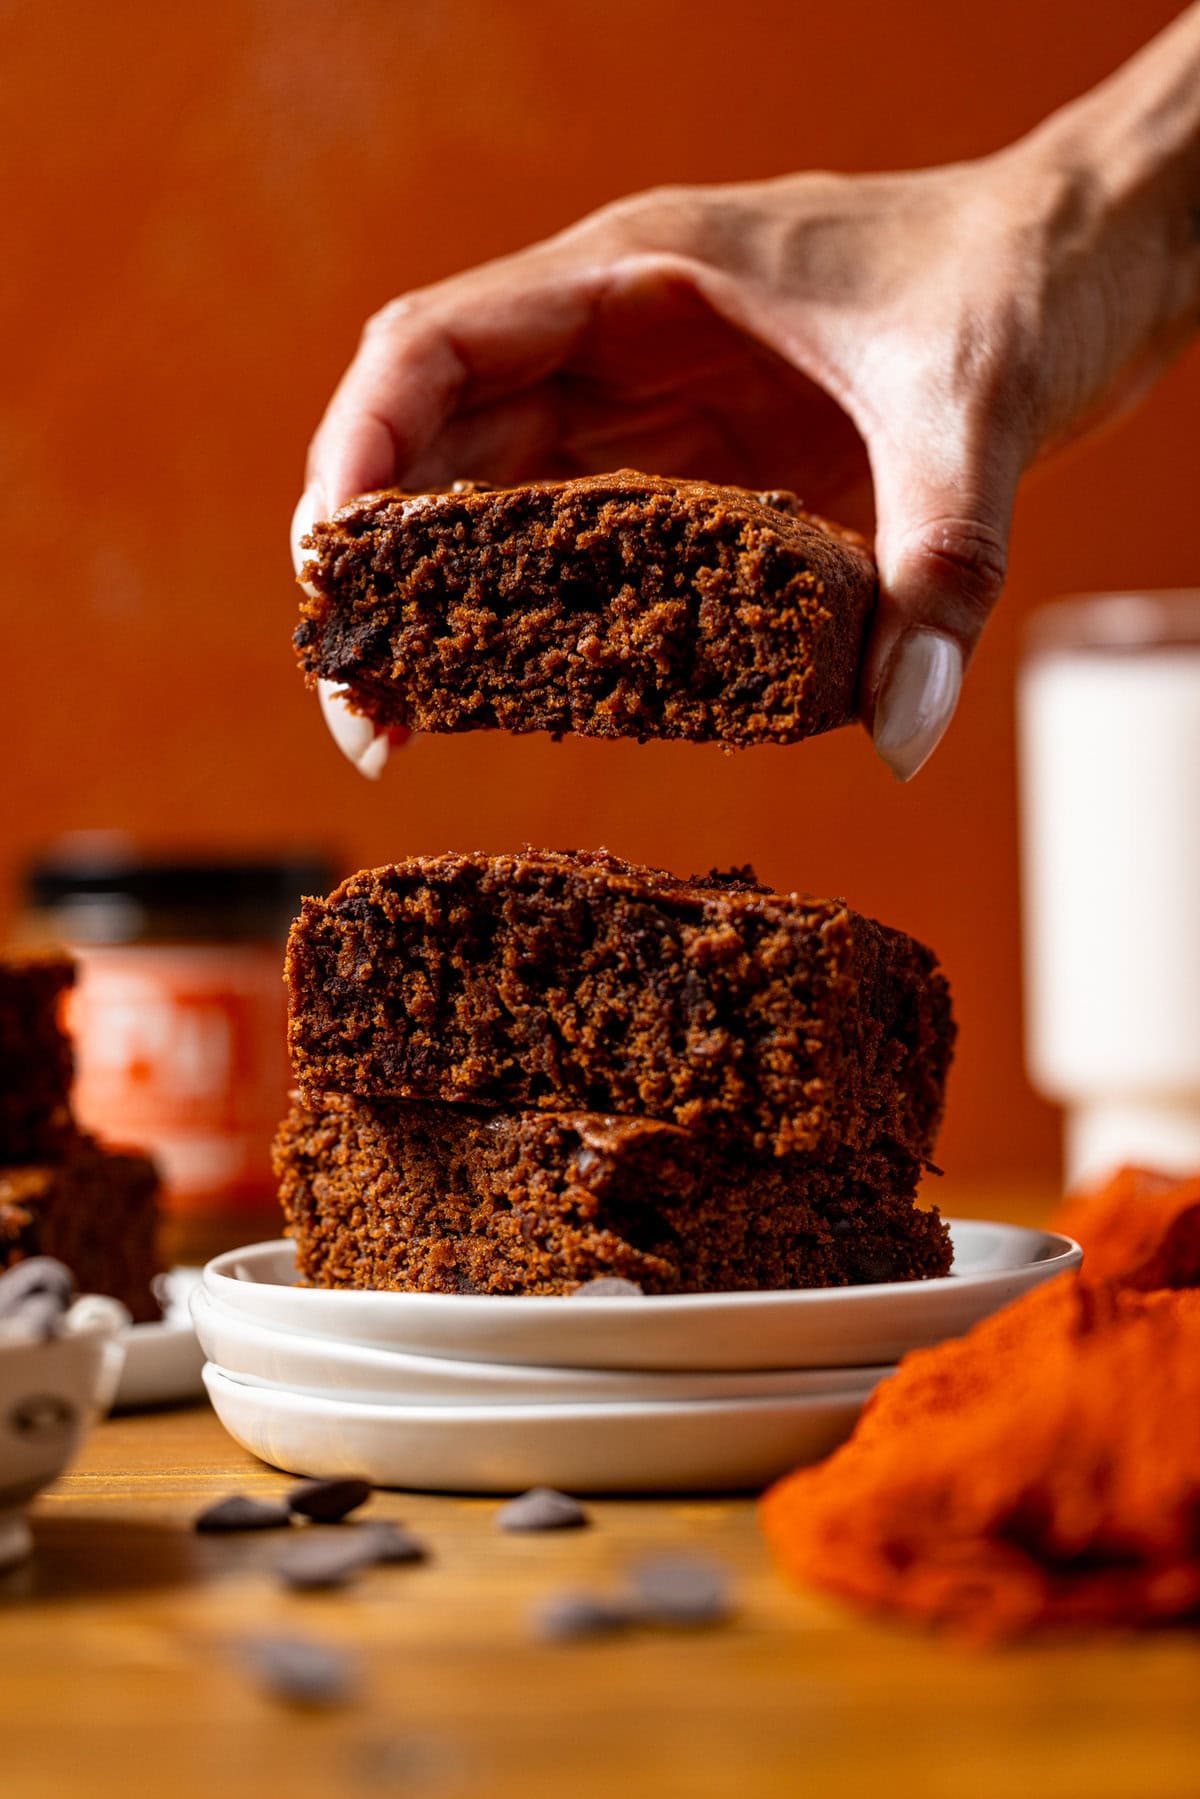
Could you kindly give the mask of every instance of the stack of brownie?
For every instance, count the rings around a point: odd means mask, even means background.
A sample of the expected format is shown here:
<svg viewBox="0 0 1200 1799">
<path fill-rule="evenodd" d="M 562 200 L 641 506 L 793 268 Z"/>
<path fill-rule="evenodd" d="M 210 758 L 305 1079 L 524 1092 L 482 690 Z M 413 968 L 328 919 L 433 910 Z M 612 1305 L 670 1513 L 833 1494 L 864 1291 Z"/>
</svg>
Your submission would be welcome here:
<svg viewBox="0 0 1200 1799">
<path fill-rule="evenodd" d="M 622 1277 L 652 1294 L 843 1285 L 944 1275 L 952 1257 L 947 1229 L 937 1213 L 914 1203 L 940 1120 L 954 1033 L 947 985 L 930 950 L 832 901 L 767 892 L 748 871 L 685 881 L 605 855 L 531 852 L 411 860 L 351 877 L 327 899 L 306 901 L 289 940 L 290 1043 L 299 1091 L 276 1139 L 276 1168 L 302 1280 L 314 1285 L 491 1294 L 567 1294 L 596 1279 Z"/>
<path fill-rule="evenodd" d="M 32 953 L 0 956 L 0 1271 L 32 1255 L 50 1255 L 69 1266 L 81 1291 L 105 1293 L 122 1301 L 137 1321 L 158 1315 L 150 1284 L 158 1266 L 155 1245 L 159 1180 L 153 1163 L 141 1153 L 108 1149 L 77 1127 L 71 1112 L 72 1050 L 60 1018 L 61 1005 L 76 976 L 73 961 L 59 952 Z"/>
</svg>

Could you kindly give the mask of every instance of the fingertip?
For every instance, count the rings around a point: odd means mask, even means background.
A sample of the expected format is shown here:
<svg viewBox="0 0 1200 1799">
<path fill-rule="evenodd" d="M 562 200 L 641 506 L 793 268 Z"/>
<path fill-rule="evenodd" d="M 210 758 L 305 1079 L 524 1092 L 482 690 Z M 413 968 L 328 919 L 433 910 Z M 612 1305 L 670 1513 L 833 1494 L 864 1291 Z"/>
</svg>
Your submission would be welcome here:
<svg viewBox="0 0 1200 1799">
<path fill-rule="evenodd" d="M 380 779 L 388 763 L 390 755 L 390 743 L 386 733 L 379 733 L 359 758 L 356 765 L 360 774 L 369 780 L 376 781 Z"/>
<path fill-rule="evenodd" d="M 905 630 L 896 640 L 883 667 L 872 710 L 871 731 L 876 752 L 900 782 L 911 780 L 931 757 L 949 728 L 961 694 L 965 664 L 962 648 L 952 636 L 937 630 L 921 627 Z"/>
<path fill-rule="evenodd" d="M 378 730 L 372 720 L 351 710 L 345 698 L 345 690 L 337 683 L 322 679 L 317 684 L 319 702 L 326 725 L 337 747 L 365 778 L 378 781 L 388 763 L 391 747 L 391 732 Z"/>
<path fill-rule="evenodd" d="M 370 719 L 351 710 L 345 698 L 345 688 L 336 682 L 320 678 L 317 684 L 318 698 L 326 725 L 337 746 L 348 759 L 356 763 L 375 738 L 375 726 Z"/>
<path fill-rule="evenodd" d="M 290 529 L 290 546 L 294 570 L 298 581 L 302 576 L 303 569 L 312 558 L 312 551 L 304 546 L 304 539 L 310 536 L 313 526 L 320 520 L 327 516 L 320 488 L 314 483 L 310 483 L 300 497 L 293 512 Z M 315 597 L 315 591 L 310 583 L 301 581 L 306 590 Z"/>
</svg>

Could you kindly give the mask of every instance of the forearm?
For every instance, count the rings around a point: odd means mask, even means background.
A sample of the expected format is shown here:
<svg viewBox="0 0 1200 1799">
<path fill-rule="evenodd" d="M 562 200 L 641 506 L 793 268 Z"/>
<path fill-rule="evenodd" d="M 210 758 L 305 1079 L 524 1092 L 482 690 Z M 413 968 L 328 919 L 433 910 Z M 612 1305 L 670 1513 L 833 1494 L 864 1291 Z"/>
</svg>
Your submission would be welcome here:
<svg viewBox="0 0 1200 1799">
<path fill-rule="evenodd" d="M 1130 180 L 1152 172 L 1161 179 L 1178 181 L 1195 205 L 1200 205 L 1200 5 L 1193 5 L 1106 81 L 1049 121 L 1048 126 L 1079 114 L 1101 150 L 1111 156 L 1115 167 Z"/>
</svg>

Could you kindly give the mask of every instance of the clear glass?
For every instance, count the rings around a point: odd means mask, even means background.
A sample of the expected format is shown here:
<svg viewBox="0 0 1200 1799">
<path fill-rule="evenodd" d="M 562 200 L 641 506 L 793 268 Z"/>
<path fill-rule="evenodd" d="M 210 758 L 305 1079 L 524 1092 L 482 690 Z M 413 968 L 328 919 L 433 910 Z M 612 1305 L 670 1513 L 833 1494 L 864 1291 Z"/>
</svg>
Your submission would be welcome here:
<svg viewBox="0 0 1200 1799">
<path fill-rule="evenodd" d="M 1027 1062 L 1035 1087 L 1067 1108 L 1065 1143 L 1066 1177 L 1074 1184 L 1129 1160 L 1187 1171 L 1200 1166 L 1200 591 L 1091 595 L 1048 606 L 1032 620 L 1018 686 Z"/>
</svg>

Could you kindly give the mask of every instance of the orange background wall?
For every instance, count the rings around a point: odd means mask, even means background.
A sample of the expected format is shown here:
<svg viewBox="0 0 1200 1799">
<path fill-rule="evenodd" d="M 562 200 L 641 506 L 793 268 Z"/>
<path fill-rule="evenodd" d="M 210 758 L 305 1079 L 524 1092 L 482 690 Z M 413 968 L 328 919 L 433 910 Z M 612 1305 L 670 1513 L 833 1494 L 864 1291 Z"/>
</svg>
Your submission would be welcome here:
<svg viewBox="0 0 1200 1799">
<path fill-rule="evenodd" d="M 1011 687 L 1021 615 L 1036 601 L 1073 588 L 1200 582 L 1194 453 L 1200 359 L 1184 364 L 1133 420 L 1030 481 L 1019 508 L 1011 581 L 945 750 L 911 789 L 896 787 L 858 734 L 727 758 L 708 748 L 469 738 L 418 741 L 374 789 L 339 759 L 294 671 L 288 640 L 295 606 L 285 542 L 308 435 L 367 313 L 391 294 L 545 234 L 603 200 L 651 183 L 761 176 L 807 165 L 869 170 L 964 157 L 995 147 L 1107 72 L 1174 14 L 1171 4 L 1009 0 L 1000 6 L 882 0 L 807 9 L 787 0 L 708 6 L 701 0 L 343 0 L 210 0 L 196 8 L 67 0 L 0 10 L 0 166 L 4 170 L 0 472 L 5 755 L 0 785 L 0 928 L 11 911 L 15 872 L 30 850 L 64 828 L 120 826 L 153 844 L 272 845 L 327 840 L 353 865 L 452 847 L 599 846 L 684 871 L 751 860 L 772 884 L 840 894 L 937 945 L 953 978 L 964 1032 L 942 1160 L 962 1177 L 1053 1168 L 1056 1120 L 1026 1089 L 1021 1070 Z"/>
</svg>

